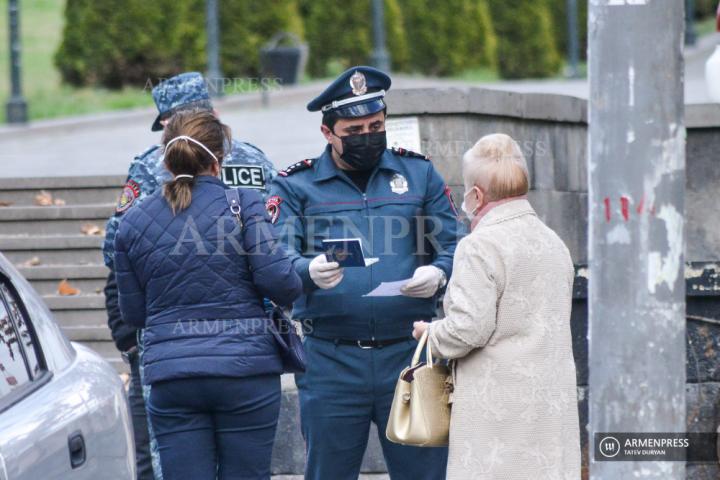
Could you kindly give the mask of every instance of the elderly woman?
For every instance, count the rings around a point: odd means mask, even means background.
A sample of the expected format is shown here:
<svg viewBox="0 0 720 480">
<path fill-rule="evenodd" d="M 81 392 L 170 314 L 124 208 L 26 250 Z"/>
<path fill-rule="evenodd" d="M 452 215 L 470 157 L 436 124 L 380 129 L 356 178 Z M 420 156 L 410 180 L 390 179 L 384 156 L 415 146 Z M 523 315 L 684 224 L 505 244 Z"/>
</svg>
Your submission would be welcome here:
<svg viewBox="0 0 720 480">
<path fill-rule="evenodd" d="M 505 134 L 483 136 L 463 157 L 463 172 L 466 191 L 462 208 L 471 220 L 471 233 L 458 244 L 453 272 L 445 298 L 446 318 L 430 323 L 416 322 L 413 334 L 417 339 L 429 328 L 428 340 L 433 352 L 443 358 L 456 360 L 456 380 L 450 427 L 448 479 L 567 480 L 580 478 L 580 447 L 575 372 L 570 327 L 571 293 L 574 275 L 573 266 L 568 250 L 559 237 L 540 220 L 526 198 L 529 182 L 526 162 L 516 142 Z"/>
</svg>

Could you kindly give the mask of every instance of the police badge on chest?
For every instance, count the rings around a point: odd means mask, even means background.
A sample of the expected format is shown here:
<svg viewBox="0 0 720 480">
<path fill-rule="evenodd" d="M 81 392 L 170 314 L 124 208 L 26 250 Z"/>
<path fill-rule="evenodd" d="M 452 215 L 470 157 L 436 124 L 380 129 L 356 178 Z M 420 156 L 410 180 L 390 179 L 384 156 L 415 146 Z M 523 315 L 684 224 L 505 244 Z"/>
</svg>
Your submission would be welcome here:
<svg viewBox="0 0 720 480">
<path fill-rule="evenodd" d="M 402 175 L 396 173 L 392 178 L 390 182 L 390 186 L 393 193 L 401 195 L 409 191 L 407 179 Z"/>
</svg>

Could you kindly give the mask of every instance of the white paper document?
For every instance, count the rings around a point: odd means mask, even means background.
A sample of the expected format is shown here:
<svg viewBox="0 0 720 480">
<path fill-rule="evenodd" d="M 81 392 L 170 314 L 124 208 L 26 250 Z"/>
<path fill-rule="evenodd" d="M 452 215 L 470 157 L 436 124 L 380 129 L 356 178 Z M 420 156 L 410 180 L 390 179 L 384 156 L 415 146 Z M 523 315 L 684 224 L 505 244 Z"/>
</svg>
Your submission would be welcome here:
<svg viewBox="0 0 720 480">
<path fill-rule="evenodd" d="M 383 282 L 377 287 L 374 290 L 363 296 L 368 297 L 380 297 L 397 296 L 402 295 L 401 288 L 408 283 L 412 279 L 408 278 L 408 279 L 398 281 L 390 282 Z"/>
</svg>

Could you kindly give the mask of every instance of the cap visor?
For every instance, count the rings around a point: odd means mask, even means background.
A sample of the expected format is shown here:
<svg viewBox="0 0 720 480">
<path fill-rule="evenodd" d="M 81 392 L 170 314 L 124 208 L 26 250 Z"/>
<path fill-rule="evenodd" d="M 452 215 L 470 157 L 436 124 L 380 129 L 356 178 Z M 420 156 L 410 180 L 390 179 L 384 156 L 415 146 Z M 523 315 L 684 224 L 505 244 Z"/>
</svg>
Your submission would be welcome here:
<svg viewBox="0 0 720 480">
<path fill-rule="evenodd" d="M 331 111 L 335 115 L 341 118 L 352 118 L 368 116 L 379 112 L 386 108 L 386 105 L 381 98 L 376 98 L 364 103 L 358 104 L 353 104 L 341 107 Z"/>
<path fill-rule="evenodd" d="M 158 131 L 163 130 L 163 125 L 160 123 L 161 119 L 161 115 L 158 115 L 155 120 L 153 124 L 152 123 L 151 131 Z"/>
</svg>

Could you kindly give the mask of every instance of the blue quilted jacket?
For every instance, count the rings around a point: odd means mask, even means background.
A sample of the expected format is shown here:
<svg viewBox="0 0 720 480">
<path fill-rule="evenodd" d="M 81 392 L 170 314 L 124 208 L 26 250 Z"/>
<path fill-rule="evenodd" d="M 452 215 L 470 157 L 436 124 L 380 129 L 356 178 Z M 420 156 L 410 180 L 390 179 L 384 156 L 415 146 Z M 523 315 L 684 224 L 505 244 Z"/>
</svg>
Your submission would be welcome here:
<svg viewBox="0 0 720 480">
<path fill-rule="evenodd" d="M 268 329 L 268 320 L 263 307 L 263 296 L 281 305 L 289 305 L 302 293 L 302 285 L 283 249 L 276 243 L 271 224 L 267 221 L 260 195 L 250 190 L 240 190 L 243 222 L 242 231 L 235 216 L 231 215 L 225 196 L 226 185 L 214 176 L 201 176 L 195 179 L 191 205 L 185 210 L 174 215 L 159 189 L 135 208 L 129 210 L 120 223 L 115 242 L 115 264 L 121 314 L 125 322 L 145 329 L 143 362 L 145 384 L 171 379 L 204 376 L 222 376 L 239 377 L 282 372 L 282 365 L 274 338 Z"/>
</svg>

